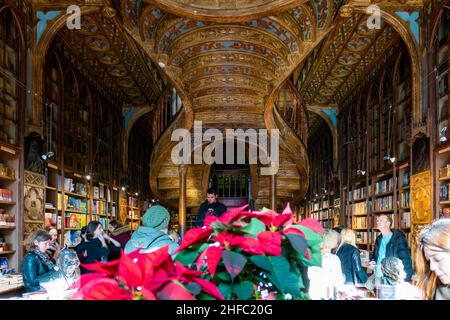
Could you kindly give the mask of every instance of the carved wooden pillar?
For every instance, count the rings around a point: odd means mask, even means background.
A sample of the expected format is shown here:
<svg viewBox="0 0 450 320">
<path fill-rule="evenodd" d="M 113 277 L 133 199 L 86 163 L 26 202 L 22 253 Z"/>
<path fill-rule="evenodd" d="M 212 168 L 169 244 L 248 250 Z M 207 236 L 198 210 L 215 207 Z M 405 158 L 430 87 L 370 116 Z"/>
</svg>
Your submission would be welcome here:
<svg viewBox="0 0 450 320">
<path fill-rule="evenodd" d="M 179 166 L 180 191 L 179 198 L 179 227 L 180 237 L 184 237 L 184 235 L 186 227 L 186 181 L 187 165 L 183 164 Z"/>
<path fill-rule="evenodd" d="M 270 207 L 272 210 L 276 210 L 276 175 L 271 175 L 270 178 L 270 191 L 269 189 L 270 194 L 269 198 L 270 203 Z"/>
</svg>

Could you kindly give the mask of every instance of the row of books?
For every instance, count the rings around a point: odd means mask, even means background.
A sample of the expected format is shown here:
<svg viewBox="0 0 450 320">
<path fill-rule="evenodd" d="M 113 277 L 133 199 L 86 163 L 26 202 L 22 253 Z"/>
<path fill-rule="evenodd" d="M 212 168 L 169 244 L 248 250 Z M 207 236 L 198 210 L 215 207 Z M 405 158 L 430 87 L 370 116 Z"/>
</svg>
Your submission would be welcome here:
<svg viewBox="0 0 450 320">
<path fill-rule="evenodd" d="M 410 212 L 402 212 L 400 216 L 400 228 L 406 229 L 411 227 L 411 216 Z"/>
<path fill-rule="evenodd" d="M 381 211 L 392 210 L 393 208 L 393 196 L 386 196 L 388 197 L 384 197 L 376 199 L 375 204 L 375 211 Z"/>
<path fill-rule="evenodd" d="M 329 209 L 327 209 L 320 211 L 311 213 L 311 214 L 310 218 L 314 219 L 319 220 L 329 219 L 333 217 L 333 211 Z"/>
<path fill-rule="evenodd" d="M 333 220 L 322 220 L 324 221 L 320 221 L 320 225 L 321 224 L 323 228 L 328 229 L 334 228 L 333 227 Z"/>
<path fill-rule="evenodd" d="M 80 214 L 76 213 L 66 212 L 65 215 L 65 228 L 69 228 L 80 229 L 85 226 L 87 225 L 87 215 L 85 214 Z"/>
<path fill-rule="evenodd" d="M 140 218 L 140 215 L 138 210 L 129 209 L 128 212 L 128 218 L 135 219 Z"/>
<path fill-rule="evenodd" d="M 360 217 L 353 217 L 352 220 L 352 228 L 355 229 L 367 229 L 369 226 L 368 222 L 368 218 L 367 216 L 364 216 Z"/>
<path fill-rule="evenodd" d="M 393 178 L 390 178 L 387 180 L 380 181 L 375 184 L 375 194 L 380 194 L 388 192 L 392 192 L 393 188 Z"/>
<path fill-rule="evenodd" d="M 351 214 L 356 215 L 360 215 L 367 214 L 367 203 L 365 202 L 361 202 L 357 203 L 350 205 L 350 210 Z"/>
<path fill-rule="evenodd" d="M 379 234 L 379 232 L 373 232 L 361 231 L 357 231 L 356 234 L 356 243 L 365 244 L 369 244 L 374 245 L 377 237 Z"/>
<path fill-rule="evenodd" d="M 405 193 L 401 193 L 401 207 L 404 208 L 409 207 L 410 205 L 410 192 L 403 192 Z"/>
<path fill-rule="evenodd" d="M 440 201 L 446 201 L 450 200 L 449 193 L 449 191 L 450 183 L 442 183 L 440 187 L 440 192 L 439 197 Z"/>
<path fill-rule="evenodd" d="M 92 214 L 108 215 L 107 214 L 107 204 L 105 201 L 99 200 L 93 200 L 92 205 Z"/>
<path fill-rule="evenodd" d="M 138 199 L 133 197 L 128 197 L 128 206 L 137 207 L 138 205 Z"/>
<path fill-rule="evenodd" d="M 111 201 L 111 196 L 110 189 L 106 186 L 102 184 L 99 184 L 99 186 L 93 186 L 93 197 L 96 199 L 101 199 L 105 200 L 109 202 Z"/>
<path fill-rule="evenodd" d="M 444 208 L 440 208 L 439 213 L 439 218 L 450 218 L 450 208 L 446 207 Z"/>
<path fill-rule="evenodd" d="M 349 201 L 359 200 L 360 199 L 365 198 L 367 194 L 366 187 L 360 187 L 362 188 L 355 189 L 351 191 L 348 192 L 349 196 Z"/>
<path fill-rule="evenodd" d="M 89 212 L 88 211 L 88 205 L 87 200 L 80 199 L 72 196 L 64 195 L 64 204 L 65 210 L 70 210 L 79 211 L 85 213 Z M 61 205 L 61 198 L 62 194 L 58 193 L 57 206 L 58 210 L 62 210 Z"/>
<path fill-rule="evenodd" d="M 8 189 L 0 189 L 0 201 L 8 202 L 12 202 L 13 200 L 13 191 Z"/>
<path fill-rule="evenodd" d="M 87 187 L 86 183 L 82 183 L 74 181 L 74 179 L 64 177 L 64 191 L 69 192 L 80 194 L 80 195 L 85 196 L 87 195 Z M 58 174 L 57 185 L 58 190 L 62 190 L 61 176 L 59 175 Z"/>
<path fill-rule="evenodd" d="M 409 186 L 410 182 L 410 178 L 409 171 L 407 171 L 403 173 L 402 178 L 402 187 L 404 187 Z"/>
</svg>

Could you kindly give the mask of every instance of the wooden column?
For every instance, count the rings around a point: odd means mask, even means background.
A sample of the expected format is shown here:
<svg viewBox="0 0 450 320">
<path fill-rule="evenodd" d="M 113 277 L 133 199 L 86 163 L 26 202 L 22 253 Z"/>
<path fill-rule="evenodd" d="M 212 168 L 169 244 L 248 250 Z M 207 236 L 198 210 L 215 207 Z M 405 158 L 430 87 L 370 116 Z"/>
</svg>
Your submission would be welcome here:
<svg viewBox="0 0 450 320">
<path fill-rule="evenodd" d="M 276 175 L 271 175 L 270 178 L 270 196 L 269 194 L 270 207 L 272 210 L 276 210 Z"/>
<path fill-rule="evenodd" d="M 179 229 L 180 237 L 184 237 L 184 235 L 186 227 L 186 181 L 187 165 L 183 164 L 179 166 L 180 191 L 179 198 Z"/>
</svg>

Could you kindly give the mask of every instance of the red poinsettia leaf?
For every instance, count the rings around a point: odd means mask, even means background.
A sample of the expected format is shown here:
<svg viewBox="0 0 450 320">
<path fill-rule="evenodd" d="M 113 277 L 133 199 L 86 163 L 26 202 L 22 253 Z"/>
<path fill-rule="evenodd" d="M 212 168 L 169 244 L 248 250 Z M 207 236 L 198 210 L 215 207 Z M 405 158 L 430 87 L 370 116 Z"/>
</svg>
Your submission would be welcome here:
<svg viewBox="0 0 450 320">
<path fill-rule="evenodd" d="M 200 278 L 196 278 L 195 277 L 194 282 L 198 283 L 201 286 L 203 291 L 211 296 L 221 300 L 225 300 L 215 284 L 209 281 Z"/>
<path fill-rule="evenodd" d="M 265 232 L 260 232 L 257 237 L 264 252 L 269 255 L 277 256 L 281 255 L 281 248 L 282 236 L 280 232 L 276 232 L 264 231 Z"/>
<path fill-rule="evenodd" d="M 283 225 L 287 225 L 292 223 L 292 214 L 282 214 L 277 216 L 273 219 L 272 224 L 274 227 L 278 228 Z"/>
<path fill-rule="evenodd" d="M 143 277 L 143 273 L 145 273 L 144 269 L 142 273 L 140 266 L 136 263 L 141 259 L 144 260 L 144 256 L 136 256 L 132 259 L 127 255 L 123 255 L 119 260 L 120 262 L 117 275 L 121 281 L 124 285 L 130 288 L 135 288 L 142 285 Z"/>
<path fill-rule="evenodd" d="M 305 238 L 306 240 L 306 237 L 304 233 L 300 230 L 296 228 L 286 228 L 288 229 L 284 229 L 283 232 L 286 235 L 290 233 L 298 234 L 299 235 Z"/>
<path fill-rule="evenodd" d="M 260 255 L 264 254 L 264 252 L 258 240 L 250 237 L 236 236 L 231 240 L 230 244 L 231 246 L 239 248 L 248 253 L 256 255 Z"/>
<path fill-rule="evenodd" d="M 309 260 L 311 260 L 311 255 L 310 257 L 309 249 L 307 249 L 305 253 L 305 257 Z"/>
<path fill-rule="evenodd" d="M 143 287 L 153 292 L 157 292 L 161 286 L 165 284 L 165 283 L 174 279 L 175 279 L 175 275 L 170 275 L 162 268 L 156 268 L 154 272 L 154 274 L 153 278 L 150 278 L 143 283 Z"/>
<path fill-rule="evenodd" d="M 211 276 L 211 278 L 213 278 L 215 274 L 217 266 L 221 258 L 222 252 L 224 249 L 223 247 L 209 246 L 205 251 L 206 262 L 208 270 Z"/>
<path fill-rule="evenodd" d="M 223 246 L 229 245 L 232 240 L 233 236 L 232 234 L 222 231 L 223 232 L 219 232 L 212 240 L 218 242 Z"/>
<path fill-rule="evenodd" d="M 193 270 L 189 269 L 182 264 L 178 261 L 176 261 L 175 264 L 176 271 L 178 279 L 184 281 L 189 282 L 193 278 L 201 276 L 204 272 Z"/>
<path fill-rule="evenodd" d="M 303 220 L 298 224 L 308 228 L 317 233 L 325 233 L 325 231 L 318 221 L 319 220 L 308 218 L 307 218 Z"/>
<path fill-rule="evenodd" d="M 128 291 L 120 287 L 117 282 L 113 279 L 104 277 L 105 278 L 101 278 L 93 280 L 88 283 L 82 288 L 72 296 L 72 299 L 79 300 L 79 299 L 88 300 L 129 300 L 133 298 L 132 294 Z"/>
<path fill-rule="evenodd" d="M 219 218 L 213 215 L 207 215 L 204 220 L 204 226 L 208 228 L 209 227 L 211 227 L 211 224 L 215 222 L 219 221 Z"/>
<path fill-rule="evenodd" d="M 91 271 L 102 273 L 106 274 L 107 276 L 114 277 L 117 273 L 119 265 L 119 261 L 118 259 L 113 261 L 104 263 L 102 262 L 98 262 L 87 264 L 81 264 L 83 267 Z"/>
<path fill-rule="evenodd" d="M 78 280 L 74 283 L 72 284 L 68 290 L 83 288 L 85 285 L 91 281 L 102 278 L 106 278 L 107 277 L 105 274 L 101 273 L 88 273 L 80 276 Z"/>
<path fill-rule="evenodd" d="M 290 203 L 288 202 L 282 213 L 283 214 L 292 214 L 292 209 L 291 211 Z"/>
<path fill-rule="evenodd" d="M 157 299 L 153 292 L 149 290 L 145 289 L 147 288 L 142 288 L 140 292 L 141 292 L 142 296 L 145 300 L 155 300 Z"/>
<path fill-rule="evenodd" d="M 247 207 L 248 207 L 248 203 L 247 205 L 229 210 L 222 214 L 219 219 L 221 223 L 228 224 L 231 222 Z"/>
<path fill-rule="evenodd" d="M 176 253 L 198 242 L 203 242 L 215 231 L 211 228 L 205 228 L 200 227 L 192 229 L 191 230 L 187 231 L 180 245 L 175 251 L 175 253 Z"/>
<path fill-rule="evenodd" d="M 171 281 L 164 285 L 157 293 L 157 295 L 158 299 L 165 300 L 195 300 L 195 299 L 190 293 L 182 284 L 177 281 Z"/>
</svg>

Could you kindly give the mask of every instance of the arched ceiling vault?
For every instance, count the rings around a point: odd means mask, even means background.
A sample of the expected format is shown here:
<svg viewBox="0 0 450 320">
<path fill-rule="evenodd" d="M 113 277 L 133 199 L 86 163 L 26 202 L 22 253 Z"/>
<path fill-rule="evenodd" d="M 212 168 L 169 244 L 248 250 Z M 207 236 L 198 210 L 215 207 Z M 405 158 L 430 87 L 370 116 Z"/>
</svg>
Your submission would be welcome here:
<svg viewBox="0 0 450 320">
<path fill-rule="evenodd" d="M 248 126 L 259 127 L 264 124 L 264 110 L 267 99 L 282 82 L 286 79 L 299 63 L 329 30 L 334 11 L 333 2 L 329 0 L 287 1 L 245 0 L 223 1 L 137 1 L 127 0 L 122 3 L 122 14 L 127 30 L 154 60 L 162 66 L 171 79 L 177 82 L 190 102 L 195 118 L 217 126 L 227 123 L 229 127 L 234 122 L 246 123 Z M 225 11 L 230 13 L 237 8 L 243 12 L 253 12 L 253 15 L 236 15 L 235 11 L 232 16 L 246 18 L 231 22 L 226 13 L 222 18 L 216 13 Z M 210 13 L 209 17 L 196 16 L 193 20 L 194 9 L 200 15 L 202 7 Z M 182 5 L 188 7 L 180 17 L 177 9 Z M 191 15 L 189 8 L 193 10 Z"/>
</svg>

